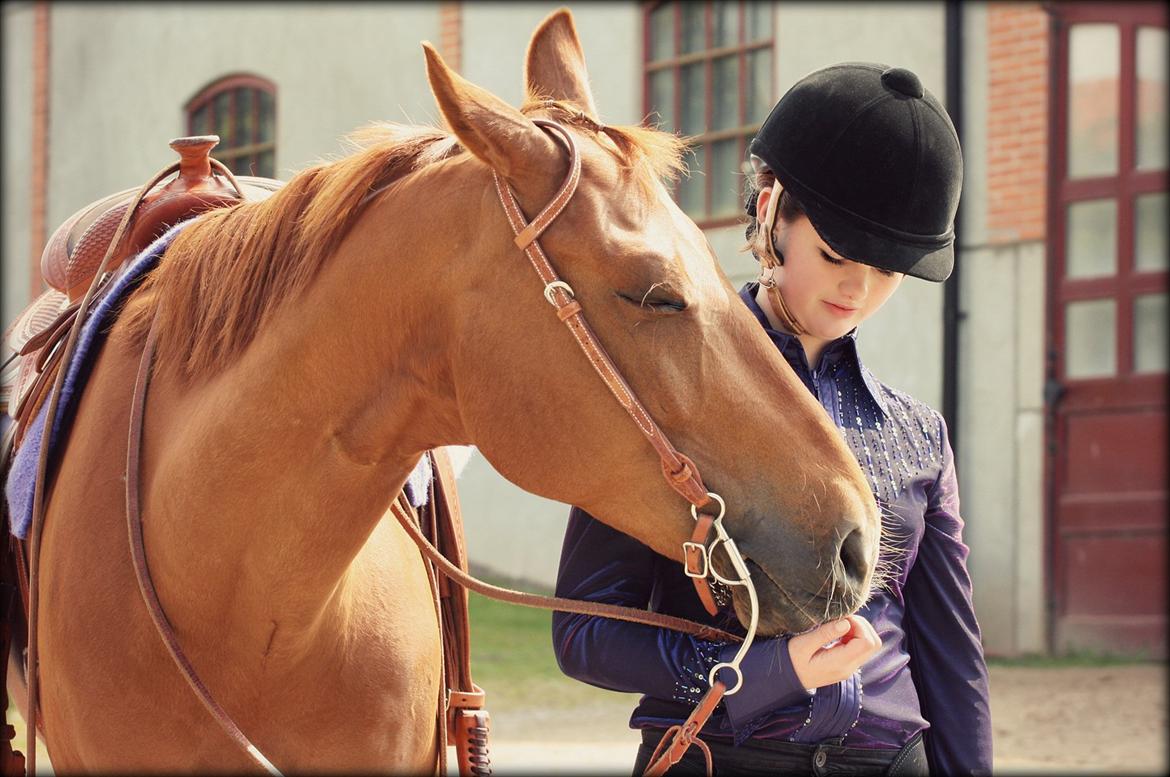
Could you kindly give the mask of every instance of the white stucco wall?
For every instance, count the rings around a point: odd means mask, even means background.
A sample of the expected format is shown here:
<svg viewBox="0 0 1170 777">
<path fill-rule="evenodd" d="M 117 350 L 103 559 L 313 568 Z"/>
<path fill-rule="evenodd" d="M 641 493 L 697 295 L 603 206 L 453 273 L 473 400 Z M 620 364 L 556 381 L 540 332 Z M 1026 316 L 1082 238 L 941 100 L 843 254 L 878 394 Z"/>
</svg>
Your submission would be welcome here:
<svg viewBox="0 0 1170 777">
<path fill-rule="evenodd" d="M 285 177 L 322 157 L 340 153 L 339 137 L 361 124 L 376 119 L 422 118 L 433 104 L 425 79 L 420 39 L 438 37 L 437 8 L 425 3 L 365 4 L 97 4 L 58 4 L 52 7 L 53 65 L 50 223 L 57 224 L 77 208 L 115 188 L 135 186 L 174 159 L 166 141 L 185 132 L 184 103 L 212 81 L 234 72 L 254 73 L 277 84 L 277 177 Z"/>
<path fill-rule="evenodd" d="M 960 332 L 961 368 L 959 471 L 966 542 L 972 548 L 968 563 L 975 588 L 975 603 L 987 650 L 995 655 L 1043 651 L 1045 630 L 1042 475 L 1043 453 L 1043 357 L 1045 257 L 1042 242 L 966 249 L 962 301 L 967 315 Z"/>
<path fill-rule="evenodd" d="M 29 301 L 30 250 L 28 224 L 30 218 L 31 172 L 30 158 L 31 144 L 33 80 L 32 57 L 34 11 L 31 3 L 6 3 L 3 7 L 3 87 L 2 100 L 3 134 L 3 198 L 0 231 L 3 235 L 3 295 L 0 310 L 5 327 Z"/>
<path fill-rule="evenodd" d="M 986 3 L 964 4 L 963 146 L 966 171 L 961 209 L 962 261 L 960 344 L 960 387 L 958 468 L 977 613 L 987 650 L 998 655 L 1045 651 L 1044 530 L 1043 496 L 1045 244 L 1041 243 L 990 246 L 987 218 L 989 207 L 987 149 L 988 80 Z"/>
</svg>

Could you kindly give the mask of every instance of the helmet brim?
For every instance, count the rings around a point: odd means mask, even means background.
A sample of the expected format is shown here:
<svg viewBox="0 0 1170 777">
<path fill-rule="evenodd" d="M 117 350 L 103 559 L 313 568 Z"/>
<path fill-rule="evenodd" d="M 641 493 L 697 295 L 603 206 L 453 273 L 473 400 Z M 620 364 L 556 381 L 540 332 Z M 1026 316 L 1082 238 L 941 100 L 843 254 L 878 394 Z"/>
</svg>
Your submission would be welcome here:
<svg viewBox="0 0 1170 777">
<path fill-rule="evenodd" d="M 954 230 L 943 235 L 922 236 L 905 234 L 891 235 L 889 230 L 880 230 L 856 215 L 833 206 L 792 176 L 772 165 L 772 170 L 780 184 L 797 199 L 820 237 L 838 254 L 852 261 L 934 282 L 944 282 L 952 273 L 954 261 Z"/>
</svg>

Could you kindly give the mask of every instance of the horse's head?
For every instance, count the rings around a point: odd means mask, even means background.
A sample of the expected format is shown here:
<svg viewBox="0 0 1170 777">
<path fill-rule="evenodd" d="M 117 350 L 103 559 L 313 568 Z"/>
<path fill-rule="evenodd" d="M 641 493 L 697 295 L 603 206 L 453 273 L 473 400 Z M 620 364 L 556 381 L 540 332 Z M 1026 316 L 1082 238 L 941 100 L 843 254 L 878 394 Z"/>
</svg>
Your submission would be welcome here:
<svg viewBox="0 0 1170 777">
<path fill-rule="evenodd" d="M 449 70 L 433 50 L 426 47 L 428 76 L 441 112 L 469 155 L 452 160 L 464 182 L 446 199 L 446 207 L 465 210 L 475 241 L 459 249 L 459 267 L 445 295 L 454 309 L 451 375 L 465 434 L 503 475 L 525 489 L 581 508 L 669 557 L 679 559 L 694 524 L 687 502 L 665 481 L 658 454 L 603 382 L 542 293 L 542 283 L 514 242 L 488 168 L 510 183 L 530 219 L 553 197 L 569 168 L 566 152 L 532 117 L 552 118 L 571 128 L 584 166 L 578 192 L 540 240 L 549 260 L 573 291 L 598 338 L 631 388 L 674 445 L 695 462 L 707 487 L 726 501 L 725 525 L 748 561 L 761 601 L 762 632 L 798 631 L 860 606 L 870 590 L 880 531 L 879 512 L 859 466 L 825 412 L 789 368 L 725 277 L 701 231 L 675 204 L 658 176 L 678 162 L 678 140 L 650 129 L 604 127 L 599 123 L 572 17 L 564 10 L 549 17 L 533 34 L 524 71 L 529 100 L 519 111 Z M 730 575 L 720 552 L 713 561 Z M 741 620 L 747 602 L 736 596 Z"/>
</svg>

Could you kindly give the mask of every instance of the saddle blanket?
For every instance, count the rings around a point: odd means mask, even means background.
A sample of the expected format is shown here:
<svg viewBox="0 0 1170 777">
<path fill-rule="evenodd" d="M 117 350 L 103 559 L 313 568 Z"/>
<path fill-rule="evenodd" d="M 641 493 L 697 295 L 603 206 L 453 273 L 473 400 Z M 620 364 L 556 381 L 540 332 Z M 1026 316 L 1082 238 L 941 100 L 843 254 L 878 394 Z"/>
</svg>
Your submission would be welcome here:
<svg viewBox="0 0 1170 777">
<path fill-rule="evenodd" d="M 175 236 L 194 219 L 175 224 L 130 262 L 120 276 L 114 279 L 108 292 L 94 305 L 82 327 L 72 361 L 67 365 L 56 416 L 48 442 L 51 452 L 67 433 L 82 389 L 93 364 L 94 357 L 123 303 L 149 271 L 153 269 Z M 13 458 L 5 485 L 11 534 L 26 540 L 32 519 L 36 475 L 48 406 L 46 400 L 26 431 L 22 445 Z M 422 456 L 407 481 L 406 490 L 411 503 L 417 508 L 426 504 L 432 472 L 429 456 Z M 12 419 L 5 413 L 2 420 L 5 432 Z"/>
</svg>

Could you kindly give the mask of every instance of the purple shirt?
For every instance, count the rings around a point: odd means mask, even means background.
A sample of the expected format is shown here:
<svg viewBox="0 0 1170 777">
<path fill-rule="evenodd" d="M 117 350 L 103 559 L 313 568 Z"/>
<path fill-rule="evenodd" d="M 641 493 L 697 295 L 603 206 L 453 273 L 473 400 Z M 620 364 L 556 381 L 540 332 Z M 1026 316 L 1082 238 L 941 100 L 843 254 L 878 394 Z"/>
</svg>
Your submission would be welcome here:
<svg viewBox="0 0 1170 777">
<path fill-rule="evenodd" d="M 926 405 L 879 382 L 859 361 L 855 331 L 827 345 L 815 371 L 810 368 L 798 338 L 772 329 L 754 297 L 758 285 L 749 282 L 739 294 L 802 381 L 822 403 L 860 463 L 883 512 L 882 563 L 889 575 L 858 613 L 872 624 L 882 641 L 879 651 L 850 679 L 811 691 L 802 688 L 790 664 L 786 637 L 758 640 L 745 657 L 741 690 L 725 698 L 704 729 L 704 737 L 741 743 L 750 737 L 806 743 L 842 738 L 845 746 L 897 749 L 922 730 L 931 772 L 945 774 L 991 773 L 992 754 L 987 672 L 972 602 L 953 457 L 942 417 Z M 554 651 L 565 674 L 606 689 L 644 694 L 631 717 L 632 728 L 664 728 L 683 721 L 708 687 L 708 669 L 733 655 L 737 646 L 706 641 L 668 630 L 609 619 L 556 612 L 553 616 Z M 574 507 L 566 530 L 556 595 L 652 609 L 744 633 L 725 601 L 714 618 L 706 613 L 680 565 Z"/>
</svg>

